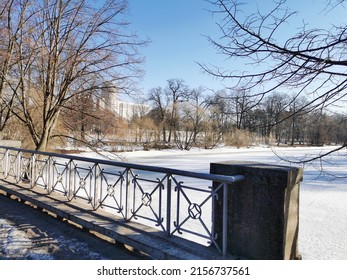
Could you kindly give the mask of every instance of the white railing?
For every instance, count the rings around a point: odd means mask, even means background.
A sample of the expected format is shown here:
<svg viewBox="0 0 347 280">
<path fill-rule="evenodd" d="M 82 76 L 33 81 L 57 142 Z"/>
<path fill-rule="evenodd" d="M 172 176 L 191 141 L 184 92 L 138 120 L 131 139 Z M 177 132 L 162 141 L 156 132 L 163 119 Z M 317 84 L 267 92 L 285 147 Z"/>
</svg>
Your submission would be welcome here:
<svg viewBox="0 0 347 280">
<path fill-rule="evenodd" d="M 45 189 L 48 195 L 54 192 L 62 193 L 69 202 L 78 199 L 90 204 L 92 211 L 101 208 L 128 221 L 134 220 L 152 227 L 159 228 L 169 237 L 175 235 L 203 244 L 215 246 L 219 252 L 226 255 L 227 245 L 227 237 L 228 203 L 227 199 L 228 186 L 245 178 L 241 175 L 227 176 L 199 173 L 172 169 L 81 157 L 0 146 L 0 179 L 9 181 L 19 184 L 26 183 L 32 188 L 40 187 Z M 223 219 L 223 232 L 219 236 L 215 233 L 213 222 L 217 219 Z M 215 217 L 214 208 L 214 203 L 222 203 L 223 213 L 222 217 Z"/>
</svg>

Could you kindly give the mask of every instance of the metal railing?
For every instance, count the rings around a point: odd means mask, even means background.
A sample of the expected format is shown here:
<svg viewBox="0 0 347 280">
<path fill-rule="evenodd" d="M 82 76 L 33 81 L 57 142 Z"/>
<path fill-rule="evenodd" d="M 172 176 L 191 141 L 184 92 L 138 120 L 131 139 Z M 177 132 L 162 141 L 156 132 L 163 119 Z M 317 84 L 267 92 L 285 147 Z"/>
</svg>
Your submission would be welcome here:
<svg viewBox="0 0 347 280">
<path fill-rule="evenodd" d="M 136 221 L 152 227 L 158 228 L 169 237 L 175 235 L 206 245 L 214 245 L 221 254 L 226 254 L 227 244 L 227 237 L 228 203 L 227 199 L 228 185 L 244 179 L 243 175 L 227 176 L 199 173 L 159 167 L 149 166 L 51 153 L 0 146 L 0 179 L 14 181 L 14 183 L 27 183 L 31 188 L 38 187 L 44 188 L 48 195 L 55 191 L 65 196 L 68 201 L 75 199 L 84 200 L 94 210 L 101 208 L 118 216 L 127 221 Z M 217 218 L 223 220 L 223 231 L 222 236 L 215 234 L 213 222 Z M 215 217 L 214 208 L 214 203 L 223 203 L 223 217 Z M 218 194 L 222 192 L 222 198 Z"/>
</svg>

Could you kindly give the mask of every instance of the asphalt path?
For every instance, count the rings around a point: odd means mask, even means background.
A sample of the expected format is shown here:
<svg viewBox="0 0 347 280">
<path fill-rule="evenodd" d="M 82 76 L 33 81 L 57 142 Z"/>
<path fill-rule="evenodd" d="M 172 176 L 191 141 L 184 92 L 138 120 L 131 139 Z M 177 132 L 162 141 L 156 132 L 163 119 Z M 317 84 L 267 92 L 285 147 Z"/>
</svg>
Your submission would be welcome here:
<svg viewBox="0 0 347 280">
<path fill-rule="evenodd" d="M 86 232 L 65 220 L 61 221 L 46 212 L 42 212 L 29 205 L 21 203 L 15 200 L 0 194 L 0 260 L 27 260 L 31 259 L 38 260 L 133 260 L 146 259 L 146 257 L 130 248 L 117 244 L 112 240 L 104 240 L 88 232 Z"/>
</svg>

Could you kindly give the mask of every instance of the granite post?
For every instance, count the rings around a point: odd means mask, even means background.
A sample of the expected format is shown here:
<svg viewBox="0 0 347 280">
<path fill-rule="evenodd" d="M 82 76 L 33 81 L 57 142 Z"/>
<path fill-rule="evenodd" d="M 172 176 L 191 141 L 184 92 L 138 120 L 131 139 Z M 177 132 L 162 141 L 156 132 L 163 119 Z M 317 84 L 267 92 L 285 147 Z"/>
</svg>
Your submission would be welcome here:
<svg viewBox="0 0 347 280">
<path fill-rule="evenodd" d="M 242 162 L 228 161 L 230 162 L 211 163 L 210 168 L 210 174 L 231 175 L 245 175 L 245 180 L 227 186 L 228 190 L 227 247 L 227 253 L 241 258 L 261 260 L 278 260 L 301 259 L 298 250 L 299 216 L 299 193 L 300 183 L 303 177 L 303 170 L 300 168 L 265 164 L 254 162 Z M 218 237 L 217 242 L 221 244 L 222 228 L 223 204 L 223 192 L 221 189 L 218 194 L 218 200 L 214 207 L 215 212 L 214 229 Z M 214 183 L 214 189 L 218 184 Z"/>
</svg>

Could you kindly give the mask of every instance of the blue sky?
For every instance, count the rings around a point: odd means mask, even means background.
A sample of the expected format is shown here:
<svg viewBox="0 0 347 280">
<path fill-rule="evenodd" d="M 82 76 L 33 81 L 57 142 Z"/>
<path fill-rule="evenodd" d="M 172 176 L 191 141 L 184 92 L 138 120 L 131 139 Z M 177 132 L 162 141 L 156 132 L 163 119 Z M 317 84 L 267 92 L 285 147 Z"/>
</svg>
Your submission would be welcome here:
<svg viewBox="0 0 347 280">
<path fill-rule="evenodd" d="M 243 67 L 227 62 L 225 57 L 217 55 L 214 47 L 210 44 L 205 36 L 216 38 L 220 36 L 219 30 L 216 24 L 217 19 L 207 10 L 215 8 L 205 0 L 129 0 L 129 14 L 127 19 L 131 24 L 131 28 L 142 38 L 148 37 L 151 41 L 148 47 L 140 50 L 147 60 L 143 66 L 146 73 L 139 86 L 146 95 L 149 89 L 161 86 L 165 87 L 168 79 L 176 78 L 182 79 L 192 88 L 203 86 L 217 90 L 223 88 L 223 83 L 202 72 L 200 66 L 195 62 L 224 66 L 228 63 L 229 67 Z M 294 10 L 302 10 L 301 14 L 294 18 L 301 26 L 304 17 L 306 22 L 310 23 L 310 27 L 320 26 L 327 28 L 329 21 L 335 21 L 338 15 L 344 22 L 346 9 L 334 10 L 334 17 L 324 12 L 322 4 L 327 3 L 327 0 L 289 0 L 288 2 Z M 258 1 L 260 10 L 274 7 L 271 0 Z M 288 32 L 297 32 L 292 25 L 288 25 Z M 249 0 L 253 5 L 257 1 Z"/>
<path fill-rule="evenodd" d="M 141 49 L 146 58 L 146 62 L 144 66 L 146 74 L 141 84 L 145 94 L 151 88 L 160 86 L 165 87 L 167 79 L 175 78 L 182 79 L 191 87 L 207 86 L 220 87 L 220 83 L 206 74 L 201 73 L 201 69 L 196 62 L 208 62 L 208 60 L 214 60 L 216 55 L 214 49 L 210 44 L 205 36 L 218 31 L 211 13 L 205 9 L 211 8 L 207 2 L 203 0 L 129 0 L 129 21 L 132 27 L 142 39 L 148 37 L 151 41 L 148 47 Z"/>
</svg>

